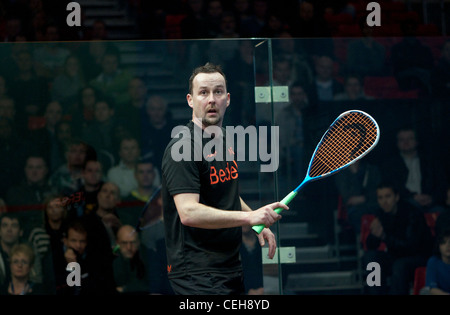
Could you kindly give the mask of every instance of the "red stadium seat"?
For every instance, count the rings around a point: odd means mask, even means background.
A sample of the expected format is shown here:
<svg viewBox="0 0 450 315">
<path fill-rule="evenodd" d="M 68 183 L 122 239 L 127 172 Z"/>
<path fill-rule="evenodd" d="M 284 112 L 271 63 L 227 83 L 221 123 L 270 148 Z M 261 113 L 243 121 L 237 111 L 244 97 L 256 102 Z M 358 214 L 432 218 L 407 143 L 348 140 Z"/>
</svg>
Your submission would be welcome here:
<svg viewBox="0 0 450 315">
<path fill-rule="evenodd" d="M 362 216 L 361 221 L 360 244 L 361 243 L 363 250 L 366 251 L 367 249 L 366 241 L 368 236 L 370 233 L 370 226 L 371 222 L 375 219 L 375 215 L 370 214 L 366 214 Z M 386 249 L 386 244 L 382 241 L 380 245 L 376 250 L 383 251 Z"/>
<path fill-rule="evenodd" d="M 419 267 L 415 269 L 414 281 L 413 286 L 413 295 L 420 295 L 420 293 L 421 289 L 425 287 L 426 275 L 426 267 Z"/>
</svg>

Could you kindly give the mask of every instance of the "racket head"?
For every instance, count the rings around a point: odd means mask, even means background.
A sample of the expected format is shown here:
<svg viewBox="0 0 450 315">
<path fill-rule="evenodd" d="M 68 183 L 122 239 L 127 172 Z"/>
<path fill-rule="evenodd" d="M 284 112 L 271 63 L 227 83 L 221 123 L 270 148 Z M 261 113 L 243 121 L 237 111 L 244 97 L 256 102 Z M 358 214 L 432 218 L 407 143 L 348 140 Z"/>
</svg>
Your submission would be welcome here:
<svg viewBox="0 0 450 315">
<path fill-rule="evenodd" d="M 157 218 L 161 216 L 162 212 L 162 206 L 161 185 L 154 190 L 152 196 L 148 200 L 142 209 L 141 214 L 135 227 L 136 231 L 139 231 L 146 227 L 149 223 L 153 221 Z"/>
<path fill-rule="evenodd" d="M 323 178 L 331 175 L 342 170 L 365 156 L 377 145 L 380 135 L 380 130 L 378 124 L 373 117 L 363 111 L 357 110 L 349 110 L 339 115 L 334 121 L 323 135 L 312 156 L 307 171 L 306 180 L 313 180 Z"/>
</svg>

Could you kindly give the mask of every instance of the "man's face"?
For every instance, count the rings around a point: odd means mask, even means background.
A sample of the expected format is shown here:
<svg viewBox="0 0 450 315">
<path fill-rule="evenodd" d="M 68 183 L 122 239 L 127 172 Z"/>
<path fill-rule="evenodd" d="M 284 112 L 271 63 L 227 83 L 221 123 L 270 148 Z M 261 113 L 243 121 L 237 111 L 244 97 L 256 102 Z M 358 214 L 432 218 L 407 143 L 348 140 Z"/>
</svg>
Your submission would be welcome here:
<svg viewBox="0 0 450 315">
<path fill-rule="evenodd" d="M 86 157 L 87 152 L 87 148 L 82 144 L 74 144 L 72 145 L 71 145 L 67 154 L 67 160 L 69 165 L 74 166 L 82 166 Z"/>
<path fill-rule="evenodd" d="M 219 73 L 200 73 L 193 79 L 192 94 L 187 94 L 187 100 L 190 107 L 193 108 L 193 119 L 197 124 L 201 123 L 203 127 L 207 127 L 213 125 L 221 126 L 226 109 L 230 103 L 230 95 L 227 91 L 224 77 Z"/>
<path fill-rule="evenodd" d="M 45 180 L 46 175 L 47 177 L 48 169 L 44 160 L 44 159 L 37 157 L 31 157 L 26 160 L 28 161 L 27 162 L 25 168 L 25 173 L 27 180 L 30 184 L 36 184 L 40 183 Z"/>
<path fill-rule="evenodd" d="M 95 119 L 99 122 L 105 122 L 109 120 L 114 114 L 114 110 L 113 109 L 109 107 L 108 103 L 104 102 L 105 101 L 100 101 L 95 104 L 94 109 L 94 115 Z"/>
<path fill-rule="evenodd" d="M 137 235 L 138 235 L 134 230 L 130 230 L 125 228 L 126 229 L 121 229 L 118 234 L 118 239 L 117 241 L 120 247 L 121 254 L 126 258 L 131 260 L 138 250 L 139 246 L 139 241 Z"/>
<path fill-rule="evenodd" d="M 83 171 L 83 177 L 86 185 L 95 185 L 99 184 L 102 178 L 102 168 L 100 162 L 96 161 L 88 161 L 84 170 Z"/>
<path fill-rule="evenodd" d="M 87 234 L 83 232 L 75 230 L 76 229 L 69 228 L 67 237 L 65 238 L 64 239 L 64 243 L 66 247 L 74 249 L 79 255 L 83 254 L 87 245 Z"/>
<path fill-rule="evenodd" d="M 397 145 L 400 152 L 406 154 L 416 151 L 417 147 L 417 142 L 416 137 L 414 131 L 410 130 L 399 131 L 397 138 Z"/>
<path fill-rule="evenodd" d="M 61 105 L 57 102 L 51 102 L 47 107 L 45 114 L 46 123 L 49 125 L 54 126 L 62 119 L 62 109 Z"/>
<path fill-rule="evenodd" d="M 140 154 L 140 150 L 139 145 L 137 141 L 133 139 L 124 139 L 121 143 L 120 150 L 119 154 L 121 159 L 126 163 L 133 163 L 138 159 Z"/>
<path fill-rule="evenodd" d="M 50 221 L 59 221 L 63 219 L 64 217 L 65 210 L 63 202 L 60 198 L 54 198 L 47 204 L 46 211 L 47 216 Z"/>
<path fill-rule="evenodd" d="M 13 219 L 6 217 L 5 217 L 1 220 L 0 227 L 0 240 L 4 243 L 10 246 L 14 245 L 14 244 L 18 243 L 19 240 L 23 233 L 23 232 L 20 227 L 20 225 L 17 219 Z"/>
<path fill-rule="evenodd" d="M 116 207 L 120 200 L 120 193 L 119 189 L 115 184 L 111 183 L 105 183 L 102 187 L 98 193 L 97 198 L 98 204 L 100 208 L 107 210 L 112 209 Z"/>
<path fill-rule="evenodd" d="M 391 188 L 379 188 L 381 189 L 377 189 L 377 200 L 380 207 L 385 213 L 393 213 L 396 211 L 398 200 L 399 202 L 399 195 L 394 192 Z"/>
<path fill-rule="evenodd" d="M 148 188 L 152 186 L 153 185 L 154 177 L 154 172 L 153 165 L 150 163 L 141 163 L 136 166 L 136 169 L 135 176 L 139 186 Z"/>
</svg>

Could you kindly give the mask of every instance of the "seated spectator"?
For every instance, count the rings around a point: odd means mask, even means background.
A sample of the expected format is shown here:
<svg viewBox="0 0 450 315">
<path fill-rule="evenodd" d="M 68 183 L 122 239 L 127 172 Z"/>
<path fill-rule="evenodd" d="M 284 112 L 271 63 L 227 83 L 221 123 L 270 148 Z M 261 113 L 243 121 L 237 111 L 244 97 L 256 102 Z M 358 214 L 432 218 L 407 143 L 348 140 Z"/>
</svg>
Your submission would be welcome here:
<svg viewBox="0 0 450 315">
<path fill-rule="evenodd" d="M 366 76 L 381 76 L 387 74 L 386 61 L 386 48 L 381 43 L 377 42 L 373 36 L 374 27 L 368 26 L 366 22 L 366 18 L 365 16 L 359 19 L 359 27 L 363 36 L 362 37 L 353 39 L 348 45 L 345 63 L 345 71 L 349 73 L 356 73 L 363 78 Z"/>
<path fill-rule="evenodd" d="M 96 150 L 98 159 L 106 169 L 104 170 L 109 170 L 115 163 L 115 134 L 117 126 L 115 116 L 115 108 L 111 99 L 104 99 L 96 102 L 94 106 L 94 119 L 82 132 L 82 139 Z"/>
<path fill-rule="evenodd" d="M 83 75 L 81 72 L 81 67 L 80 62 L 77 56 L 73 55 L 68 55 L 64 63 L 64 70 L 53 79 L 50 92 L 52 99 L 59 102 L 64 110 L 64 114 L 73 114 L 75 105 L 77 102 L 79 93 L 85 85 L 85 80 Z"/>
<path fill-rule="evenodd" d="M 368 162 L 365 159 L 357 161 L 334 176 L 337 189 L 339 194 L 342 199 L 342 204 L 347 214 L 348 221 L 356 234 L 360 234 L 361 219 L 364 214 L 373 214 L 378 204 L 377 203 L 376 189 L 380 183 L 381 179 L 381 175 L 378 166 Z"/>
<path fill-rule="evenodd" d="M 426 273 L 425 286 L 429 290 L 429 294 L 434 295 L 450 295 L 450 228 L 444 231 L 437 235 L 436 246 L 434 251 L 434 255 L 430 257 L 427 263 L 426 269 Z"/>
<path fill-rule="evenodd" d="M 10 207 L 19 212 L 26 236 L 34 226 L 42 225 L 42 206 L 45 199 L 55 191 L 48 183 L 48 168 L 46 162 L 42 156 L 36 155 L 30 155 L 27 159 L 24 167 L 25 179 L 21 184 L 11 187 L 7 192 L 5 200 Z"/>
<path fill-rule="evenodd" d="M 333 100 L 335 96 L 344 91 L 344 87 L 336 78 L 334 71 L 334 61 L 331 57 L 323 55 L 324 56 L 317 57 L 314 62 L 314 81 L 313 81 L 311 94 L 309 97 L 311 101 L 315 103 L 318 101 L 329 101 Z"/>
<path fill-rule="evenodd" d="M 370 228 L 370 232 L 366 240 L 367 249 L 362 258 L 363 266 L 367 266 L 368 262 L 376 262 L 380 265 L 381 277 L 381 286 L 365 287 L 368 294 L 376 294 L 409 295 L 411 284 L 414 278 L 414 273 L 416 268 L 422 266 L 426 266 L 427 260 L 431 256 L 432 242 L 433 241 L 431 231 L 426 222 L 423 213 L 418 209 L 409 203 L 402 200 L 399 193 L 393 184 L 385 183 L 381 183 L 376 190 L 378 203 L 379 207 L 376 211 L 376 217 L 372 222 Z M 381 242 L 386 243 L 387 251 L 382 251 L 377 250 Z M 390 277 L 390 284 L 386 281 Z"/>
<path fill-rule="evenodd" d="M 434 158 L 433 154 L 423 146 L 419 146 L 419 142 L 416 131 L 412 128 L 407 126 L 398 130 L 397 135 L 397 145 L 398 151 L 385 157 L 381 167 L 382 175 L 383 179 L 394 183 L 399 189 L 400 194 L 403 199 L 411 202 L 426 212 L 440 212 L 444 203 L 446 184 L 446 179 L 439 164 L 438 159 Z"/>
<path fill-rule="evenodd" d="M 129 206 L 120 208 L 117 212 L 122 223 L 136 226 L 141 215 L 142 209 L 145 204 L 153 194 L 157 187 L 154 185 L 155 175 L 155 169 L 152 162 L 149 160 L 139 160 L 135 165 L 134 175 L 137 183 L 137 188 L 132 190 L 124 200 L 129 202 Z"/>
<path fill-rule="evenodd" d="M 145 158 L 150 158 L 154 162 L 154 166 L 159 170 L 161 169 L 163 150 L 160 149 L 165 147 L 171 139 L 171 134 L 172 130 L 175 126 L 175 123 L 173 122 L 171 113 L 168 107 L 167 100 L 161 96 L 153 95 L 148 100 L 146 104 L 146 114 L 142 128 L 142 156 Z"/>
<path fill-rule="evenodd" d="M 350 74 L 346 76 L 344 83 L 344 91 L 334 96 L 334 101 L 352 101 L 369 100 L 373 100 L 374 98 L 364 94 L 364 83 L 360 76 L 355 74 Z"/>
<path fill-rule="evenodd" d="M 94 108 L 96 103 L 104 97 L 101 92 L 89 85 L 83 88 L 79 91 L 78 98 L 76 105 L 74 106 L 74 110 L 71 114 L 72 118 L 71 122 L 74 129 L 74 136 L 82 137 L 82 131 L 88 127 L 94 119 Z"/>
<path fill-rule="evenodd" d="M 393 73 L 397 80 L 400 89 L 405 90 L 417 89 L 428 96 L 431 91 L 430 80 L 431 71 L 434 65 L 434 60 L 432 52 L 429 46 L 424 45 L 417 37 L 418 22 L 412 19 L 407 19 L 401 23 L 403 39 L 392 46 L 390 54 L 390 61 Z"/>
<path fill-rule="evenodd" d="M 35 257 L 32 247 L 24 242 L 13 246 L 10 252 L 10 261 L 11 279 L 6 286 L 0 286 L 0 295 L 41 295 L 46 294 L 45 290 L 42 285 L 43 284 L 33 282 L 31 278 L 31 274 L 34 263 Z"/>
<path fill-rule="evenodd" d="M 122 125 L 130 134 L 140 140 L 141 133 L 141 122 L 143 118 L 143 113 L 145 109 L 145 105 L 148 97 L 148 89 L 143 79 L 138 77 L 135 77 L 130 80 L 128 87 L 128 92 L 130 100 L 129 102 L 117 108 L 116 112 L 116 116 L 118 120 L 118 124 Z"/>
<path fill-rule="evenodd" d="M 74 191 L 78 191 L 81 187 L 82 183 L 82 171 L 85 161 L 92 154 L 91 149 L 86 143 L 78 139 L 71 139 L 64 144 L 64 155 L 66 163 L 57 168 L 50 177 L 50 185 L 55 188 L 56 192 L 69 195 Z"/>
<path fill-rule="evenodd" d="M 117 291 L 115 289 L 114 276 L 112 270 L 112 261 L 107 259 L 103 256 L 104 252 L 98 252 L 98 248 L 92 247 L 92 239 L 87 228 L 81 219 L 76 219 L 69 222 L 63 239 L 64 247 L 63 259 L 59 260 L 63 262 L 61 266 L 57 266 L 56 272 L 60 274 L 56 279 L 61 279 L 62 283 L 58 283 L 57 295 L 104 295 L 113 294 Z M 68 286 L 66 280 L 69 273 L 66 269 L 68 263 L 76 262 L 80 265 L 81 275 L 81 286 Z"/>
<path fill-rule="evenodd" d="M 114 50 L 107 50 L 103 56 L 101 64 L 102 70 L 99 75 L 89 82 L 89 84 L 96 88 L 106 95 L 114 99 L 115 104 L 119 107 L 128 103 L 130 100 L 128 93 L 128 85 L 133 76 L 126 70 L 120 67 L 120 55 L 118 51 Z"/>
<path fill-rule="evenodd" d="M 37 129 L 30 132 L 30 141 L 34 148 L 33 149 L 38 152 L 44 157 L 48 164 L 50 173 L 52 172 L 64 162 L 61 155 L 62 150 L 60 141 L 57 139 L 56 130 L 57 125 L 62 121 L 63 115 L 63 110 L 61 104 L 55 100 L 46 105 L 45 112 L 44 111 L 45 125 L 41 128 Z"/>
<path fill-rule="evenodd" d="M 69 218 L 78 217 L 89 214 L 97 208 L 98 204 L 97 195 L 104 181 L 104 176 L 102 164 L 96 160 L 88 159 L 84 164 L 82 172 L 82 179 L 83 183 L 78 191 L 74 191 L 70 193 L 70 200 L 72 203 L 69 207 Z"/>
<path fill-rule="evenodd" d="M 133 137 L 124 137 L 120 142 L 119 153 L 118 155 L 120 159 L 118 164 L 110 168 L 107 173 L 107 179 L 113 182 L 119 186 L 121 193 L 121 197 L 124 198 L 128 196 L 132 190 L 137 189 L 137 184 L 135 176 L 135 168 L 140 156 L 141 152 L 138 140 Z"/>
<path fill-rule="evenodd" d="M 123 225 L 118 229 L 116 238 L 119 249 L 117 256 L 114 260 L 113 264 L 115 284 L 117 285 L 116 290 L 122 294 L 149 294 L 149 283 L 148 276 L 154 269 L 147 265 L 142 256 L 142 249 L 140 243 L 138 232 L 130 225 Z"/>
<path fill-rule="evenodd" d="M 16 109 L 17 113 L 21 113 L 20 117 L 20 124 L 27 126 L 29 117 L 34 116 L 39 116 L 43 114 L 45 106 L 49 103 L 50 99 L 49 83 L 47 79 L 36 74 L 34 70 L 32 56 L 30 51 L 21 51 L 16 58 L 18 69 L 13 80 L 10 85 L 10 95 L 15 99 Z"/>
<path fill-rule="evenodd" d="M 36 70 L 36 74 L 47 79 L 51 82 L 57 76 L 63 72 L 65 60 L 70 54 L 70 50 L 58 43 L 59 37 L 59 26 L 55 24 L 49 23 L 45 27 L 44 40 L 45 42 L 36 47 L 33 54 L 34 68 Z"/>
<path fill-rule="evenodd" d="M 34 254 L 35 260 L 31 267 L 30 280 L 34 283 L 40 283 L 46 290 L 50 290 L 53 284 L 53 278 L 50 272 L 52 265 L 46 263 L 51 262 L 46 259 L 42 259 L 34 242 L 28 242 L 24 236 L 24 232 L 22 223 L 19 217 L 13 213 L 4 213 L 0 218 L 0 279 L 3 284 L 11 282 L 11 270 L 10 266 L 12 249 L 16 245 L 25 243 L 31 247 Z"/>
</svg>

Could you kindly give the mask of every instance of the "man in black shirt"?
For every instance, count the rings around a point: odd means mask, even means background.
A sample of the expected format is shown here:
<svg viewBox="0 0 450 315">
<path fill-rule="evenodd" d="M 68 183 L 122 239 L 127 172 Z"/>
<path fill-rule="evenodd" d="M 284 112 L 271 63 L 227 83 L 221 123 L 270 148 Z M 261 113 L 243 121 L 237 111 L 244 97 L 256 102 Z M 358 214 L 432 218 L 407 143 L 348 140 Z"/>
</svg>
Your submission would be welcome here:
<svg viewBox="0 0 450 315">
<path fill-rule="evenodd" d="M 226 146 L 226 136 L 222 123 L 225 112 L 230 103 L 230 95 L 227 91 L 226 78 L 219 66 L 208 63 L 193 70 L 189 83 L 188 105 L 193 109 L 193 118 L 170 142 L 165 151 L 162 162 L 162 192 L 167 253 L 167 264 L 168 276 L 176 294 L 244 294 L 242 266 L 239 256 L 242 239 L 242 226 L 263 224 L 267 227 L 257 236 L 262 247 L 267 240 L 269 247 L 269 257 L 273 258 L 276 247 L 275 238 L 269 227 L 282 217 L 273 210 L 279 207 L 289 208 L 278 202 L 273 203 L 252 211 L 239 195 L 238 166 L 234 158 L 233 148 Z M 209 141 L 214 142 L 215 146 L 210 146 Z"/>
</svg>

